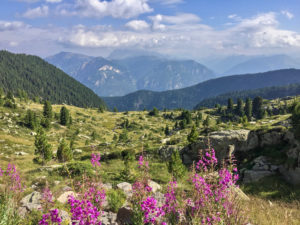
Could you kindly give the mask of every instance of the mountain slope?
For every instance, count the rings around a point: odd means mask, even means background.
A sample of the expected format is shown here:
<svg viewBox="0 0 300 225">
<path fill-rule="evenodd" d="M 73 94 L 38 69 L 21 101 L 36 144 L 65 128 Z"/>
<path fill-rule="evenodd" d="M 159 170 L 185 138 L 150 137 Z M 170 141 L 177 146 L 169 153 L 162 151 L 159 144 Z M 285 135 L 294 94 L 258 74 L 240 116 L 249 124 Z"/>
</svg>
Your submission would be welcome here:
<svg viewBox="0 0 300 225">
<path fill-rule="evenodd" d="M 160 92 L 144 91 L 140 91 L 121 97 L 103 98 L 104 100 L 110 108 L 117 107 L 120 111 L 133 110 L 151 109 L 154 107 L 161 109 L 166 108 L 170 109 L 181 108 L 191 109 L 203 99 L 230 92 L 255 89 L 274 86 L 288 85 L 289 84 L 300 83 L 300 70 L 292 69 L 286 69 L 288 70 L 269 71 L 271 72 L 243 75 L 238 75 L 223 77 L 206 81 L 196 85 L 186 88 L 176 90 Z"/>
<path fill-rule="evenodd" d="M 71 104 L 77 106 L 95 106 L 104 105 L 104 102 L 94 93 L 89 89 L 74 79 L 52 65 L 43 60 L 39 57 L 21 54 L 13 54 L 6 51 L 0 51 L 0 86 L 6 91 L 12 91 L 13 93 L 17 93 L 18 89 L 24 90 L 28 93 L 29 97 L 34 98 L 35 96 L 39 96 L 54 103 L 62 103 Z"/>
<path fill-rule="evenodd" d="M 47 59 L 47 60 L 71 75 L 79 81 L 93 90 L 100 96 L 120 96 L 139 90 L 147 89 L 155 91 L 160 91 L 171 90 L 190 86 L 209 79 L 216 78 L 213 72 L 201 64 L 191 60 L 171 60 L 161 57 L 146 55 L 127 58 L 113 59 L 107 59 L 100 57 L 89 59 L 81 55 L 66 53 L 60 53 L 58 54 Z"/>
<path fill-rule="evenodd" d="M 259 89 L 242 91 L 232 92 L 220 95 L 216 97 L 208 98 L 203 100 L 197 105 L 196 105 L 195 109 L 199 109 L 201 107 L 213 107 L 217 104 L 226 105 L 229 98 L 232 98 L 234 102 L 236 102 L 238 98 L 244 99 L 248 98 L 248 97 L 253 99 L 257 96 L 260 96 L 265 99 L 272 99 L 281 98 L 289 96 L 293 96 L 300 95 L 300 83 L 296 83 L 298 84 L 292 84 L 284 86 L 280 86 L 261 88 Z"/>
<path fill-rule="evenodd" d="M 296 68 L 300 68 L 300 63 L 286 55 L 276 55 L 272 56 L 267 56 L 257 57 L 253 58 L 234 66 L 226 72 L 224 73 L 230 75 L 235 74 L 239 74 L 256 73 L 269 71 L 283 69 Z"/>
<path fill-rule="evenodd" d="M 86 63 L 93 59 L 93 57 L 80 54 L 78 54 L 67 52 L 61 52 L 57 54 L 56 55 L 45 58 L 45 60 L 51 64 L 52 64 L 61 69 L 66 73 L 72 76 L 72 77 L 76 77 L 78 70 Z"/>
</svg>

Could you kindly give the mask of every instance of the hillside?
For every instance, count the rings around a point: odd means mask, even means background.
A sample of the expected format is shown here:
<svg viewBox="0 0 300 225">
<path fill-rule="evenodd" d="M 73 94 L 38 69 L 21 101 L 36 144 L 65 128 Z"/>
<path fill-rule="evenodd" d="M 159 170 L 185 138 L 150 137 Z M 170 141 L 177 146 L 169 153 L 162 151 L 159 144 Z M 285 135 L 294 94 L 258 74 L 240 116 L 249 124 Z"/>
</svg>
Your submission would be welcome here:
<svg viewBox="0 0 300 225">
<path fill-rule="evenodd" d="M 299 206 L 300 194 L 299 184 L 294 186 L 284 180 L 278 171 L 279 166 L 288 165 L 300 166 L 297 160 L 288 157 L 300 151 L 289 139 L 294 140 L 289 119 L 291 115 L 289 111 L 283 114 L 269 115 L 263 119 L 254 119 L 250 122 L 227 122 L 220 120 L 220 116 L 216 115 L 216 109 L 206 109 L 195 111 L 178 110 L 161 112 L 151 116 L 148 111 L 122 113 L 105 111 L 101 112 L 94 108 L 82 108 L 65 105 L 73 119 L 72 123 L 65 126 L 60 124 L 59 114 L 63 105 L 52 105 L 52 111 L 55 116 L 50 118 L 51 124 L 44 132 L 42 144 L 50 144 L 51 157 L 44 165 L 38 160 L 43 156 L 35 149 L 39 148 L 35 142 L 39 137 L 38 131 L 27 127 L 24 123 L 29 110 L 33 111 L 40 122 L 43 117 L 43 105 L 29 101 L 17 100 L 18 107 L 14 109 L 0 105 L 0 146 L 0 164 L 1 172 L 7 168 L 10 162 L 16 166 L 19 184 L 24 185 L 24 191 L 13 190 L 15 205 L 9 205 L 1 199 L 0 206 L 4 213 L 0 214 L 0 221 L 15 212 L 9 219 L 19 219 L 18 215 L 22 216 L 18 222 L 9 223 L 15 225 L 25 225 L 38 224 L 43 214 L 54 208 L 60 211 L 65 224 L 70 224 L 73 209 L 68 196 L 73 194 L 81 200 L 97 194 L 105 189 L 106 201 L 98 217 L 102 224 L 113 225 L 119 217 L 118 213 L 125 203 L 130 210 L 138 200 L 132 198 L 137 192 L 132 192 L 136 180 L 140 178 L 151 179 L 151 196 L 161 204 L 165 203 L 164 195 L 168 189 L 171 177 L 178 173 L 176 193 L 184 199 L 194 195 L 188 195 L 195 185 L 188 179 L 194 175 L 189 165 L 195 160 L 199 160 L 199 149 L 206 149 L 205 143 L 209 132 L 210 141 L 220 162 L 230 147 L 234 146 L 239 179 L 238 199 L 237 206 L 241 204 L 248 209 L 245 213 L 247 222 L 260 225 L 279 224 L 298 225 L 300 220 Z M 9 188 L 11 181 L 4 171 L 0 177 L 0 188 Z M 64 161 L 59 159 L 59 149 L 72 150 L 71 158 Z M 264 101 L 264 106 L 274 105 L 274 110 L 284 104 L 284 101 Z M 169 170 L 173 152 L 181 152 L 172 170 Z M 100 164 L 93 167 L 93 155 L 101 155 Z M 195 140 L 191 143 L 189 137 L 194 125 L 196 130 Z M 198 173 L 212 183 L 216 177 Z M 141 168 L 142 161 L 140 156 L 149 163 L 146 169 Z M 287 109 L 300 98 L 287 101 Z M 45 203 L 47 192 L 52 200 Z M 243 215 L 244 210 L 239 210 L 239 215 Z M 131 213 L 125 210 L 125 216 Z M 207 186 L 199 184 L 199 188 Z M 198 223 L 181 223 L 185 224 L 200 224 Z M 195 200 L 200 199 L 196 194 Z M 218 201 L 215 206 L 220 206 Z M 211 173 L 211 168 L 207 173 Z"/>
<path fill-rule="evenodd" d="M 210 70 L 196 61 L 190 60 L 172 60 L 165 58 L 149 55 L 129 57 L 125 58 L 121 57 L 116 59 L 106 59 L 102 57 L 90 58 L 81 55 L 69 53 L 60 53 L 46 59 L 47 61 L 60 68 L 91 89 L 100 96 L 121 96 L 139 90 L 145 90 L 160 91 L 171 90 L 190 86 L 209 79 L 215 78 L 214 72 Z"/>
<path fill-rule="evenodd" d="M 260 96 L 265 99 L 269 99 L 283 98 L 289 96 L 293 96 L 300 95 L 300 84 L 292 84 L 290 85 L 274 87 L 270 87 L 252 90 L 234 92 L 223 94 L 219 96 L 205 99 L 202 101 L 197 105 L 196 105 L 195 109 L 197 109 L 201 107 L 213 107 L 217 104 L 224 105 L 226 105 L 229 98 L 232 98 L 234 102 L 235 101 L 239 98 L 244 99 L 248 98 L 253 98 L 257 96 Z"/>
<path fill-rule="evenodd" d="M 170 109 L 182 108 L 191 109 L 197 105 L 203 99 L 220 95 L 226 93 L 236 91 L 249 90 L 267 87 L 287 85 L 300 82 L 300 70 L 292 69 L 287 69 L 285 70 L 272 71 L 264 73 L 242 75 L 238 75 L 223 77 L 206 81 L 191 87 L 176 90 L 160 92 L 144 91 L 140 91 L 126 95 L 127 96 L 119 97 L 103 98 L 109 108 L 117 107 L 120 111 L 151 109 L 154 107 L 161 109 L 165 108 Z"/>
<path fill-rule="evenodd" d="M 6 51 L 0 51 L 0 85 L 4 90 L 6 92 L 11 91 L 16 95 L 20 89 L 28 93 L 29 98 L 41 97 L 43 99 L 51 101 L 53 103 L 64 103 L 79 106 L 97 106 L 104 105 L 104 102 L 94 93 L 89 89 L 59 69 L 39 58 L 39 57 L 21 54 L 13 54 Z"/>
</svg>

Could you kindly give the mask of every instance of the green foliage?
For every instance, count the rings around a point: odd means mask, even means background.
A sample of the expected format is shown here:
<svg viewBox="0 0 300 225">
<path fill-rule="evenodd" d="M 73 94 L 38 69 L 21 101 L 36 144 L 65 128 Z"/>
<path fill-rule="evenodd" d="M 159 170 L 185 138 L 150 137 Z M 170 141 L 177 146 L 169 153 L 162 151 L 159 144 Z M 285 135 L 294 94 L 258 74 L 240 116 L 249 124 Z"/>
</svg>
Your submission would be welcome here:
<svg viewBox="0 0 300 225">
<path fill-rule="evenodd" d="M 50 119 L 52 118 L 52 106 L 50 102 L 48 101 L 44 101 L 43 112 L 44 117 Z"/>
<path fill-rule="evenodd" d="M 4 196 L 3 193 L 0 193 L 0 225 L 21 225 L 21 219 L 19 215 L 17 210 L 17 206 L 13 200 L 13 199 L 7 196 Z"/>
<path fill-rule="evenodd" d="M 51 120 L 50 119 L 46 117 L 47 118 L 42 118 L 41 120 L 41 124 L 45 129 L 49 130 L 51 127 Z"/>
<path fill-rule="evenodd" d="M 39 155 L 37 156 L 41 157 L 42 163 L 44 164 L 52 159 L 52 148 L 50 144 L 48 144 L 48 143 L 45 132 L 44 131 L 42 128 L 39 128 L 35 137 L 35 155 Z"/>
<path fill-rule="evenodd" d="M 26 126 L 31 129 L 33 130 L 37 128 L 38 124 L 36 113 L 30 110 L 27 110 L 26 115 L 24 119 L 24 122 L 25 126 Z"/>
<path fill-rule="evenodd" d="M 293 107 L 292 115 L 291 120 L 292 118 L 292 123 L 296 137 L 300 137 L 300 103 L 296 103 Z"/>
<path fill-rule="evenodd" d="M 198 140 L 199 134 L 196 129 L 196 127 L 194 124 L 193 126 L 190 133 L 187 137 L 187 139 L 190 144 L 194 143 Z"/>
<path fill-rule="evenodd" d="M 237 102 L 236 114 L 239 116 L 242 116 L 240 117 L 244 116 L 245 112 L 244 111 L 244 103 L 242 99 L 240 97 Z"/>
<path fill-rule="evenodd" d="M 249 98 L 247 98 L 246 101 L 245 110 L 244 110 L 245 112 L 246 117 L 247 115 L 248 120 L 251 120 L 252 116 L 252 100 Z"/>
<path fill-rule="evenodd" d="M 74 178 L 75 177 L 86 175 L 90 177 L 94 175 L 93 170 L 94 172 L 94 170 L 90 162 L 83 162 L 75 161 L 77 162 L 72 162 L 68 163 L 62 167 L 57 170 L 57 171 L 61 176 L 70 177 Z"/>
<path fill-rule="evenodd" d="M 164 132 L 166 136 L 170 135 L 170 130 L 168 125 L 167 124 L 164 130 Z"/>
<path fill-rule="evenodd" d="M 26 215 L 25 221 L 23 221 L 24 224 L 29 225 L 35 225 L 39 224 L 39 222 L 41 219 L 43 214 L 41 210 L 34 210 L 32 211 Z"/>
<path fill-rule="evenodd" d="M 17 94 L 18 88 L 28 93 L 29 98 L 33 99 L 34 97 L 38 96 L 53 103 L 64 103 L 79 106 L 92 106 L 96 107 L 100 105 L 105 105 L 103 101 L 91 90 L 86 87 L 54 66 L 49 64 L 39 57 L 22 54 L 15 54 L 5 51 L 0 51 L 0 87 L 4 88 L 4 92 L 15 91 L 11 94 Z"/>
<path fill-rule="evenodd" d="M 149 115 L 152 116 L 158 116 L 159 115 L 159 111 L 155 106 L 152 111 L 149 112 Z"/>
<path fill-rule="evenodd" d="M 210 126 L 211 120 L 209 115 L 208 114 L 206 118 L 203 122 L 203 126 L 207 128 L 208 127 Z"/>
<path fill-rule="evenodd" d="M 228 99 L 227 108 L 227 112 L 232 112 L 234 107 L 232 98 L 230 98 Z"/>
<path fill-rule="evenodd" d="M 122 190 L 116 189 L 118 190 L 111 189 L 107 191 L 107 198 L 109 207 L 112 212 L 117 213 L 119 208 L 121 208 L 124 204 L 126 200 L 126 196 L 124 192 Z"/>
<path fill-rule="evenodd" d="M 179 179 L 179 178 L 183 177 L 186 171 L 186 169 L 182 162 L 181 157 L 180 159 L 179 151 L 175 150 L 172 154 L 171 159 L 168 163 L 168 170 L 172 175 L 175 179 Z"/>
<path fill-rule="evenodd" d="M 66 143 L 64 139 L 62 139 L 59 145 L 57 152 L 57 158 L 60 162 L 64 162 L 72 160 L 73 156 L 72 150 L 70 148 L 68 144 Z"/>
<path fill-rule="evenodd" d="M 127 129 L 123 129 L 122 133 L 119 135 L 119 137 L 118 141 L 121 142 L 127 142 L 128 140 L 128 134 Z"/>
<path fill-rule="evenodd" d="M 65 126 L 69 124 L 70 117 L 69 110 L 64 106 L 63 106 L 60 111 L 60 124 Z"/>
<path fill-rule="evenodd" d="M 262 97 L 258 96 L 254 98 L 253 101 L 253 114 L 256 118 L 260 119 L 263 118 L 263 114 L 264 112 L 262 108 L 263 102 L 263 101 Z"/>
</svg>

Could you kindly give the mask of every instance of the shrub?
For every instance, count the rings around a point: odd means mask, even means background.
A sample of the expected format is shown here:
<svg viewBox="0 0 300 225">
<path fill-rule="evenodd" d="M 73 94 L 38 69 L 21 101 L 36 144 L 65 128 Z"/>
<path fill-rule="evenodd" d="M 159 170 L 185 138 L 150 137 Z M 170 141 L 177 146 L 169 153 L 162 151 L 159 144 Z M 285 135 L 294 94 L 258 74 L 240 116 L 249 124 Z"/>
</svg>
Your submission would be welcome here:
<svg viewBox="0 0 300 225">
<path fill-rule="evenodd" d="M 94 172 L 92 165 L 88 162 L 72 162 L 65 165 L 65 166 L 58 169 L 58 173 L 62 176 L 69 176 L 73 177 L 85 175 L 89 176 L 93 176 Z"/>
<path fill-rule="evenodd" d="M 112 189 L 107 192 L 108 202 L 111 211 L 112 211 L 116 213 L 120 207 L 121 208 L 124 204 L 126 199 L 126 197 L 125 193 L 121 190 L 117 189 L 117 190 Z"/>
<path fill-rule="evenodd" d="M 60 162 L 64 162 L 69 161 L 73 158 L 73 154 L 72 151 L 63 138 L 62 141 L 61 141 L 57 151 L 57 158 Z"/>
</svg>

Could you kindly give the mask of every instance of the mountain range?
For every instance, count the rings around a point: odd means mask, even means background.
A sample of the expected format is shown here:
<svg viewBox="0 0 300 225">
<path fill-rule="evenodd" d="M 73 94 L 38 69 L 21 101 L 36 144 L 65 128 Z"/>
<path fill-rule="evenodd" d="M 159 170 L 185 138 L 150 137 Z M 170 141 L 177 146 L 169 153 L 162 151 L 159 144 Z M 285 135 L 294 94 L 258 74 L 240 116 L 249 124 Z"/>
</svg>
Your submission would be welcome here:
<svg viewBox="0 0 300 225">
<path fill-rule="evenodd" d="M 198 103 L 206 98 L 214 97 L 223 94 L 230 92 L 257 89 L 267 87 L 288 85 L 291 84 L 300 83 L 300 70 L 294 69 L 283 69 L 285 70 L 280 70 L 254 74 L 238 75 L 228 76 L 209 80 L 187 88 L 161 92 L 145 91 L 138 91 L 122 97 L 106 97 L 102 99 L 107 103 L 109 108 L 117 107 L 121 111 L 151 109 L 154 107 L 161 109 L 165 108 L 170 109 L 180 108 L 191 109 L 195 107 Z"/>
<path fill-rule="evenodd" d="M 61 69 L 91 89 L 100 96 L 120 96 L 139 90 L 145 90 L 162 91 L 182 88 L 193 85 L 206 80 L 211 79 L 216 77 L 213 71 L 193 60 L 173 60 L 156 56 L 151 56 L 149 55 L 121 58 L 114 57 L 114 59 L 110 58 L 84 56 L 79 54 L 63 52 L 56 55 L 46 58 L 47 61 Z"/>
<path fill-rule="evenodd" d="M 100 97 L 99 97 L 92 91 L 59 69 L 36 56 L 21 54 L 15 54 L 5 51 L 0 51 L 0 88 L 3 88 L 5 92 L 11 91 L 13 94 L 17 95 L 19 90 L 24 90 L 30 98 L 40 97 L 45 100 L 49 100 L 53 103 L 60 104 L 68 104 L 83 107 L 94 107 L 105 106 L 105 104 Z"/>
</svg>

